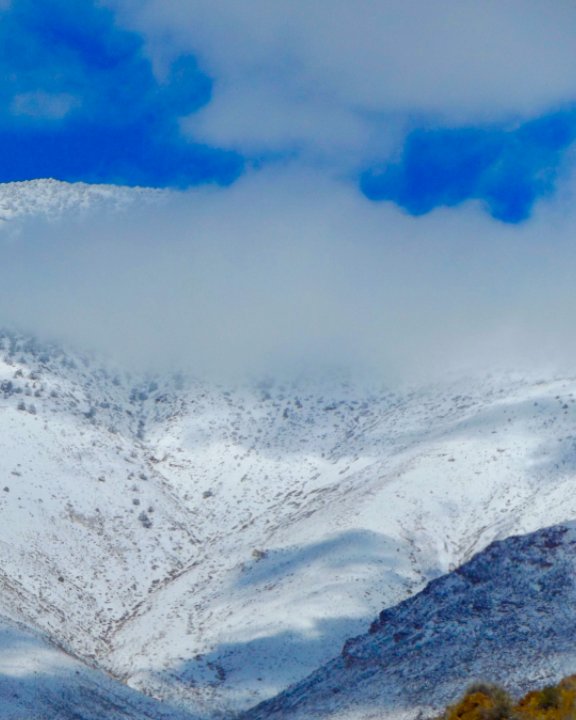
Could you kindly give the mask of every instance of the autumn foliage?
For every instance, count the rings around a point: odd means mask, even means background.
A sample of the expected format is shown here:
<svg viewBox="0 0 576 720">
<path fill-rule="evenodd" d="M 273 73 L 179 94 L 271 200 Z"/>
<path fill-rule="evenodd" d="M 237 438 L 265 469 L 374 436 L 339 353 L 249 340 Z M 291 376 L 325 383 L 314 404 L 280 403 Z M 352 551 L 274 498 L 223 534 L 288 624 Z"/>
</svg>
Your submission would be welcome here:
<svg viewBox="0 0 576 720">
<path fill-rule="evenodd" d="M 540 690 L 532 691 L 518 701 L 514 701 L 503 689 L 496 685 L 480 684 L 471 686 L 459 702 L 447 708 L 440 720 L 576 720 L 576 674 L 564 679 L 557 685 L 548 686 Z"/>
</svg>

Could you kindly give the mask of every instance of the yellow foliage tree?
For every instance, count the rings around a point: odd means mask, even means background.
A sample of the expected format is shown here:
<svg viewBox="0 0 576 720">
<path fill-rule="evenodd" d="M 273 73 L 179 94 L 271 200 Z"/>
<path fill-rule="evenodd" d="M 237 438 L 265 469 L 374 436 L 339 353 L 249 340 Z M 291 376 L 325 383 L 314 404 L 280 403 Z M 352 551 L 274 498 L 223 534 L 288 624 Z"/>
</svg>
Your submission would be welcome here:
<svg viewBox="0 0 576 720">
<path fill-rule="evenodd" d="M 457 704 L 449 707 L 444 715 L 444 720 L 504 720 L 510 716 L 513 705 L 511 699 L 503 689 L 495 685 L 479 684 L 471 687 Z"/>
<path fill-rule="evenodd" d="M 497 685 L 479 684 L 470 687 L 465 694 L 456 704 L 449 706 L 442 716 L 442 720 L 576 720 L 576 674 L 563 679 L 558 685 L 550 685 L 540 690 L 532 691 L 515 704 L 506 691 Z"/>
<path fill-rule="evenodd" d="M 519 701 L 515 709 L 515 716 L 520 720 L 576 720 L 576 676 L 571 676 L 561 681 L 558 685 L 547 686 L 541 690 L 531 692 Z"/>
</svg>

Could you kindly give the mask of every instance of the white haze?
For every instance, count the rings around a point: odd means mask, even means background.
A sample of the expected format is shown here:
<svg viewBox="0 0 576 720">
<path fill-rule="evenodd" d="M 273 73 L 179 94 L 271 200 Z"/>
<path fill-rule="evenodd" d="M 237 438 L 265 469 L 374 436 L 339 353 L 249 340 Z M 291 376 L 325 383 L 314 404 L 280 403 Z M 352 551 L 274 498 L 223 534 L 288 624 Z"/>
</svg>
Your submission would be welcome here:
<svg viewBox="0 0 576 720">
<path fill-rule="evenodd" d="M 202 189 L 172 196 L 163 206 L 134 206 L 121 213 L 80 218 L 70 211 L 58 221 L 39 220 L 9 224 L 0 233 L 0 323 L 91 348 L 146 369 L 180 368 L 197 372 L 258 373 L 303 368 L 345 367 L 361 373 L 376 372 L 392 380 L 437 377 L 449 371 L 484 371 L 491 367 L 542 369 L 552 366 L 570 368 L 576 351 L 576 290 L 576 216 L 568 183 L 563 197 L 543 205 L 530 223 L 513 227 L 493 222 L 473 203 L 457 211 L 441 210 L 422 218 L 407 217 L 393 207 L 370 203 L 349 188 L 311 173 L 284 171 L 249 174 L 230 190 Z"/>
</svg>

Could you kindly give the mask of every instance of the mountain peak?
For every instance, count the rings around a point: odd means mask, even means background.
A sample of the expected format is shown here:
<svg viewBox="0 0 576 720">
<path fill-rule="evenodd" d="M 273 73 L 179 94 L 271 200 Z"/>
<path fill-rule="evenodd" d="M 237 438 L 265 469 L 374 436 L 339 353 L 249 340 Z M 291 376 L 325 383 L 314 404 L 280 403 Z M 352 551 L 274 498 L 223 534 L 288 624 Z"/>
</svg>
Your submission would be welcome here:
<svg viewBox="0 0 576 720">
<path fill-rule="evenodd" d="M 42 217 L 54 219 L 69 211 L 76 212 L 84 212 L 91 210 L 113 209 L 118 210 L 128 207 L 136 201 L 154 201 L 166 195 L 167 191 L 145 188 L 132 188 L 119 186 L 64 182 L 52 179 L 39 179 L 19 182 L 0 183 L 0 227 L 4 224 L 19 218 Z"/>
</svg>

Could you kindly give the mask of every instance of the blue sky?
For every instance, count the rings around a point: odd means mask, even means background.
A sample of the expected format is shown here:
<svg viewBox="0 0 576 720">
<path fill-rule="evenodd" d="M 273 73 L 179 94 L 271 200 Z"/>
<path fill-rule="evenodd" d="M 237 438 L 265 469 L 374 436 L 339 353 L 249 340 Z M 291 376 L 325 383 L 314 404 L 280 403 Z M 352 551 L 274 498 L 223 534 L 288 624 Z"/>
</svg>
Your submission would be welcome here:
<svg viewBox="0 0 576 720">
<path fill-rule="evenodd" d="M 4 10 L 0 27 L 0 61 L 3 79 L 0 124 L 1 180 L 7 181 L 49 177 L 70 181 L 180 187 L 212 182 L 224 185 L 234 181 L 242 171 L 244 161 L 237 153 L 204 145 L 183 137 L 178 125 L 179 119 L 211 101 L 212 81 L 198 66 L 192 55 L 184 54 L 174 60 L 167 75 L 161 82 L 156 78 L 139 34 L 118 27 L 113 12 L 90 0 L 17 0 Z"/>
<path fill-rule="evenodd" d="M 14 0 L 2 3 L 0 30 L 0 62 L 3 78 L 0 117 L 0 181 L 53 177 L 64 180 L 182 188 L 206 184 L 228 187 L 255 167 L 288 162 L 316 168 L 343 181 L 373 202 L 391 202 L 416 217 L 441 206 L 454 207 L 473 199 L 498 221 L 515 224 L 528 220 L 540 199 L 552 197 L 570 168 L 570 150 L 576 136 L 576 89 L 571 79 L 576 12 L 563 0 L 550 8 L 534 1 L 484 4 L 451 0 L 378 3 L 346 0 L 265 4 L 260 0 L 245 3 L 165 0 L 108 0 Z"/>
<path fill-rule="evenodd" d="M 391 200 L 413 215 L 424 214 L 439 206 L 456 206 L 469 199 L 481 200 L 490 214 L 501 222 L 518 223 L 529 218 L 537 199 L 552 195 L 563 167 L 564 156 L 576 138 L 576 111 L 563 110 L 511 126 L 484 126 L 448 128 L 429 127 L 419 128 L 409 133 L 402 148 L 400 159 L 366 170 L 361 177 L 361 187 L 366 196 L 374 201 Z"/>
</svg>

